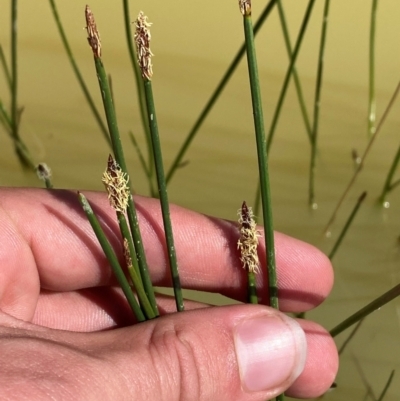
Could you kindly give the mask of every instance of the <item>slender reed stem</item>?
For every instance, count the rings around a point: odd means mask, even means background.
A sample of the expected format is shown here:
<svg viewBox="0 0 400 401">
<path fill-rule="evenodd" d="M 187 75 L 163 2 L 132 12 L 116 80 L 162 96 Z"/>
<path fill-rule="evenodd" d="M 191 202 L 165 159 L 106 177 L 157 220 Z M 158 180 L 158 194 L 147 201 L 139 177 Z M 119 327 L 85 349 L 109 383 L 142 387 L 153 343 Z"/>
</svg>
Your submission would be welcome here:
<svg viewBox="0 0 400 401">
<path fill-rule="evenodd" d="M 11 72 L 10 76 L 11 84 L 11 117 L 10 121 L 11 123 L 11 135 L 14 145 L 16 153 L 21 163 L 25 167 L 29 167 L 33 170 L 35 170 L 35 164 L 26 146 L 22 141 L 19 134 L 19 125 L 21 112 L 18 108 L 18 53 L 17 48 L 18 24 L 17 20 L 18 12 L 18 0 L 12 0 L 11 3 Z"/>
<path fill-rule="evenodd" d="M 273 138 L 276 128 L 283 104 L 287 91 L 289 84 L 290 78 L 292 75 L 293 70 L 307 27 L 315 2 L 315 0 L 310 0 L 307 7 L 302 23 L 297 39 L 284 80 L 278 101 L 275 110 L 269 131 L 267 142 L 267 151 L 269 151 Z"/>
<path fill-rule="evenodd" d="M 137 261 L 136 260 L 136 266 L 134 266 L 131 261 L 136 259 L 135 253 L 133 259 L 131 257 L 131 252 L 129 249 L 128 240 L 124 239 L 124 249 L 125 257 L 127 261 L 127 266 L 130 277 L 135 288 L 138 296 L 141 307 L 145 314 L 148 319 L 152 319 L 158 317 L 158 309 L 156 312 L 148 299 L 148 298 L 143 285 L 137 265 Z M 126 227 L 128 229 L 127 224 Z"/>
<path fill-rule="evenodd" d="M 103 121 L 90 93 L 87 87 L 82 75 L 76 62 L 63 27 L 56 5 L 55 0 L 49 0 L 51 8 L 57 28 L 59 32 L 63 45 L 73 70 L 78 81 L 85 98 L 100 129 L 109 146 L 111 143 L 107 128 Z"/>
<path fill-rule="evenodd" d="M 312 137 L 311 126 L 304 98 L 300 80 L 296 67 L 294 65 L 293 70 L 293 77 L 297 94 L 301 112 L 305 126 L 308 137 L 311 143 Z M 277 4 L 279 16 L 283 33 L 285 44 L 289 58 L 289 60 L 292 54 L 292 50 L 288 28 L 287 26 L 285 14 L 282 3 L 282 0 L 277 0 Z"/>
<path fill-rule="evenodd" d="M 157 121 L 152 90 L 151 81 L 147 80 L 144 84 L 148 115 L 150 122 L 150 128 L 155 166 L 157 180 L 161 206 L 169 260 L 174 291 L 177 309 L 179 312 L 184 310 L 183 298 L 177 262 L 172 229 L 166 183 L 164 172 L 162 154 L 158 130 Z"/>
<path fill-rule="evenodd" d="M 198 117 L 179 150 L 167 174 L 166 178 L 167 184 L 168 184 L 177 170 L 182 165 L 182 161 L 191 143 L 205 120 L 236 69 L 245 53 L 245 44 L 242 44 L 222 78 Z M 278 0 L 270 0 L 262 12 L 254 26 L 254 35 L 256 35 L 271 12 Z"/>
<path fill-rule="evenodd" d="M 337 251 L 341 244 L 350 226 L 360 207 L 362 203 L 365 199 L 367 194 L 368 193 L 364 191 L 358 199 L 356 203 L 341 232 L 329 255 L 329 259 L 332 260 Z"/>
<path fill-rule="evenodd" d="M 121 169 L 124 173 L 128 174 L 121 140 L 119 133 L 115 111 L 113 104 L 109 85 L 106 72 L 101 59 L 101 45 L 99 36 L 92 12 L 87 5 L 85 11 L 88 35 L 88 41 L 93 51 L 94 61 L 104 108 L 105 112 L 115 158 Z M 127 213 L 129 225 L 131 230 L 137 257 L 142 280 L 147 295 L 157 314 L 158 314 L 153 287 L 151 282 L 146 260 L 138 220 L 135 206 L 131 194 L 128 199 L 128 204 Z M 132 193 L 131 181 L 127 181 L 130 194 Z"/>
<path fill-rule="evenodd" d="M 2 46 L 0 44 L 0 63 L 2 67 L 5 77 L 8 86 L 11 92 L 12 89 L 12 80 L 10 71 L 7 64 Z"/>
<path fill-rule="evenodd" d="M 399 163 L 400 159 L 400 144 L 397 151 L 388 174 L 381 194 L 379 198 L 379 201 L 383 204 L 385 200 L 387 194 L 397 185 L 398 185 L 399 181 L 395 182 L 397 183 L 392 183 L 393 177 Z"/>
<path fill-rule="evenodd" d="M 256 281 L 255 274 L 252 272 L 248 272 L 248 303 L 253 304 L 258 304 L 258 298 L 257 294 Z"/>
<path fill-rule="evenodd" d="M 23 142 L 19 136 L 16 140 L 13 136 L 12 131 L 12 121 L 9 115 L 5 109 L 3 104 L 0 99 L 0 121 L 3 126 L 5 130 L 12 140 L 14 144 L 15 149 L 23 165 L 28 167 L 35 171 L 37 166 L 36 165 L 26 146 Z"/>
<path fill-rule="evenodd" d="M 318 65 L 316 83 L 314 103 L 314 115 L 311 139 L 311 152 L 310 163 L 309 186 L 309 204 L 310 206 L 314 205 L 315 197 L 314 185 L 315 183 L 315 170 L 317 149 L 318 137 L 319 121 L 321 97 L 322 83 L 324 63 L 324 57 L 326 40 L 328 24 L 330 0 L 325 0 L 325 4 L 324 8 L 320 44 L 318 60 Z"/>
<path fill-rule="evenodd" d="M 363 319 L 359 320 L 359 321 L 351 332 L 350 334 L 343 343 L 339 350 L 338 349 L 338 354 L 341 355 L 344 351 L 352 339 L 356 334 L 364 321 Z"/>
<path fill-rule="evenodd" d="M 0 118 L 4 128 L 11 137 L 12 135 L 12 124 L 11 119 L 9 115 L 4 107 L 3 103 L 0 99 Z"/>
<path fill-rule="evenodd" d="M 357 370 L 366 389 L 366 396 L 365 394 L 364 400 L 368 399 L 369 398 L 374 401 L 376 400 L 376 396 L 375 395 L 372 387 L 364 372 L 363 371 L 362 367 L 358 359 L 353 354 L 353 360 L 355 364 Z"/>
<path fill-rule="evenodd" d="M 149 29 L 151 25 L 144 14 L 140 12 L 136 21 L 135 43 L 137 48 L 138 62 L 143 80 L 146 105 L 152 144 L 153 155 L 157 180 L 164 228 L 166 240 L 168 257 L 171 273 L 176 305 L 179 312 L 184 310 L 184 305 L 181 285 L 179 275 L 171 222 L 166 183 L 164 172 L 163 161 L 158 129 L 157 119 L 151 81 L 153 72 L 151 59 L 152 53 L 150 49 L 150 41 L 151 37 Z"/>
<path fill-rule="evenodd" d="M 142 281 L 139 279 L 140 274 L 135 249 L 125 216 L 130 196 L 130 191 L 128 185 L 129 178 L 127 174 L 123 172 L 118 164 L 113 157 L 109 155 L 107 167 L 102 177 L 102 181 L 105 186 L 111 206 L 116 212 L 121 234 L 123 239 L 125 254 L 128 270 L 130 274 L 139 298 L 140 303 L 147 318 L 151 319 L 155 317 L 157 312 L 154 310 L 145 293 Z"/>
<path fill-rule="evenodd" d="M 132 37 L 130 16 L 129 7 L 129 0 L 123 0 L 124 18 L 125 33 L 128 47 L 128 51 L 135 79 L 136 85 L 137 100 L 139 105 L 142 126 L 144 131 L 147 144 L 148 156 L 148 164 L 146 170 L 150 173 L 147 175 L 148 179 L 150 194 L 153 196 L 157 196 L 153 184 L 153 180 L 154 164 L 150 130 L 146 111 L 146 104 L 144 92 L 143 82 L 141 78 L 141 74 L 136 59 Z"/>
<path fill-rule="evenodd" d="M 383 401 L 384 398 L 392 382 L 395 372 L 395 370 L 392 370 L 387 381 L 383 390 L 382 391 L 382 392 L 377 400 L 378 401 Z"/>
<path fill-rule="evenodd" d="M 375 48 L 376 26 L 376 19 L 378 0 L 372 0 L 372 4 L 370 26 L 369 54 L 369 87 L 368 110 L 368 136 L 372 136 L 375 132 L 376 112 L 375 82 Z"/>
<path fill-rule="evenodd" d="M 363 167 L 366 157 L 368 154 L 387 117 L 400 91 L 400 80 L 381 118 L 372 137 L 370 138 L 369 142 L 353 175 L 338 202 L 324 230 L 325 235 L 329 230 L 331 225 L 335 219 L 338 211 L 344 200 L 359 174 Z"/>
<path fill-rule="evenodd" d="M 151 176 L 146 162 L 144 158 L 143 154 L 135 137 L 132 131 L 129 131 L 129 135 L 131 139 L 133 145 L 138 156 L 139 160 L 139 161 L 146 176 L 150 181 L 151 177 Z"/>
<path fill-rule="evenodd" d="M 364 318 L 370 314 L 395 298 L 400 295 L 400 283 L 385 293 L 346 319 L 331 330 L 330 331 L 331 336 L 334 337 L 336 336 L 360 320 Z"/>
<path fill-rule="evenodd" d="M 36 166 L 26 146 L 21 139 L 19 132 L 19 126 L 21 114 L 22 111 L 18 108 L 18 40 L 18 23 L 17 19 L 18 13 L 18 0 L 11 0 L 11 41 L 10 45 L 11 49 L 11 73 L 8 69 L 5 60 L 4 53 L 2 56 L 5 74 L 9 76 L 8 83 L 9 81 L 11 99 L 10 114 L 10 118 L 5 118 L 6 113 L 2 112 L 2 119 L 11 125 L 9 132 L 14 145 L 15 151 L 22 166 L 31 168 L 35 172 Z"/>
<path fill-rule="evenodd" d="M 302 42 L 315 1 L 316 0 L 310 0 L 307 7 L 303 20 L 296 42 L 295 47 L 291 56 L 290 61 L 285 77 L 276 107 L 274 113 L 268 135 L 266 147 L 268 153 L 269 153 L 272 142 L 277 125 L 278 121 L 289 84 L 290 78 L 292 75 L 293 70 Z M 259 212 L 259 202 L 258 198 L 260 191 L 259 189 L 256 190 L 255 209 L 255 213 L 258 214 Z"/>
<path fill-rule="evenodd" d="M 257 64 L 251 15 L 251 5 L 249 0 L 239 2 L 241 11 L 243 16 L 244 30 L 251 93 L 257 149 L 259 171 L 259 175 L 261 190 L 262 205 L 265 234 L 266 265 L 268 270 L 270 306 L 274 308 L 278 309 L 278 295 L 275 254 L 274 238 L 272 214 L 271 196 L 269 183 L 268 164 L 268 159 L 265 136 L 262 106 Z"/>
<path fill-rule="evenodd" d="M 105 235 L 103 230 L 88 201 L 83 194 L 78 192 L 79 200 L 97 238 L 100 244 L 121 287 L 128 302 L 138 321 L 142 321 L 146 320 L 128 282 L 120 265 L 117 257 Z"/>
<path fill-rule="evenodd" d="M 141 278 L 135 250 L 132 239 L 127 222 L 125 216 L 122 212 L 117 211 L 117 216 L 121 233 L 123 237 L 124 241 L 125 250 L 126 258 L 129 259 L 130 263 L 127 263 L 128 271 L 135 289 L 137 293 L 139 300 L 140 304 L 147 319 L 152 319 L 158 316 L 158 309 L 155 309 L 153 305 L 150 302 L 146 294 Z"/>
<path fill-rule="evenodd" d="M 17 0 L 12 0 L 11 3 L 11 78 L 11 119 L 12 137 L 17 141 L 19 136 L 18 131 L 19 119 L 17 102 L 18 90 L 18 82 L 17 59 L 17 33 L 18 31 L 17 14 L 18 9 Z"/>
</svg>

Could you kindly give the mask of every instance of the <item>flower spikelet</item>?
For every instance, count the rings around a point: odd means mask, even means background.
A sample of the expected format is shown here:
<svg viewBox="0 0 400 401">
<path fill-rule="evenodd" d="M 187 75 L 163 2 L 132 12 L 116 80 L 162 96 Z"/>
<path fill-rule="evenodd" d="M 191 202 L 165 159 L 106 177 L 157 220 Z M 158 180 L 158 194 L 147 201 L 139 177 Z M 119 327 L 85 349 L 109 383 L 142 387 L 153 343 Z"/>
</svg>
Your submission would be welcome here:
<svg viewBox="0 0 400 401">
<path fill-rule="evenodd" d="M 251 0 L 239 0 L 239 7 L 241 12 L 243 16 L 250 16 L 251 14 Z"/>
<path fill-rule="evenodd" d="M 243 267 L 247 272 L 259 273 L 260 268 L 260 264 L 257 252 L 259 232 L 257 231 L 255 222 L 253 216 L 252 208 L 247 206 L 246 202 L 243 202 L 241 209 L 238 210 L 239 220 L 238 218 L 239 224 L 240 238 L 238 241 L 237 246 L 240 251 L 240 258 Z"/>
<path fill-rule="evenodd" d="M 150 44 L 151 36 L 149 28 L 152 24 L 147 21 L 147 18 L 141 10 L 135 23 L 136 30 L 135 33 L 134 38 L 136 45 L 137 55 L 138 59 L 138 63 L 142 73 L 142 77 L 151 81 L 152 73 L 153 75 L 151 58 L 153 54 L 150 49 Z"/>
<path fill-rule="evenodd" d="M 94 56 L 94 57 L 99 58 L 101 57 L 101 42 L 99 32 L 98 32 L 94 17 L 92 12 L 88 5 L 85 8 L 86 28 L 88 36 L 87 40 L 89 44 L 92 49 Z"/>
<path fill-rule="evenodd" d="M 38 178 L 44 181 L 50 179 L 52 175 L 52 173 L 50 167 L 45 163 L 39 163 L 36 167 L 36 171 Z"/>
<path fill-rule="evenodd" d="M 123 172 L 118 164 L 110 154 L 108 161 L 107 170 L 103 173 L 102 182 L 104 183 L 108 196 L 111 205 L 116 211 L 124 213 L 127 209 L 130 192 L 128 186 L 128 178 L 127 174 Z"/>
</svg>

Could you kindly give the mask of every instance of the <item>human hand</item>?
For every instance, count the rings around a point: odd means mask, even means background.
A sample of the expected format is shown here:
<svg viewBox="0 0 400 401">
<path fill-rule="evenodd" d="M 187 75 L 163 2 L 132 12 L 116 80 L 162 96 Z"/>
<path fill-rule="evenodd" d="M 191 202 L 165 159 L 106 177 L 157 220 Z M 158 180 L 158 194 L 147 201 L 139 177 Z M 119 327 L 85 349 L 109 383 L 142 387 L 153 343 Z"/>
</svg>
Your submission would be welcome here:
<svg viewBox="0 0 400 401">
<path fill-rule="evenodd" d="M 74 193 L 70 191 L 23 189 L 0 189 L 0 356 L 0 392 L 2 400 L 198 400 L 262 400 L 269 399 L 284 391 L 292 397 L 312 398 L 319 395 L 328 389 L 337 372 L 338 358 L 333 340 L 325 330 L 312 321 L 290 319 L 282 313 L 261 305 L 238 305 L 212 308 L 196 302 L 185 302 L 186 312 L 169 314 L 175 310 L 174 300 L 164 296 L 158 297 L 159 308 L 165 316 L 137 325 L 115 282 L 106 260 Z M 241 301 L 246 299 L 246 274 L 240 266 L 236 248 L 238 233 L 236 224 L 198 214 L 172 205 L 171 212 L 182 287 L 191 289 L 216 292 Z M 300 312 L 314 308 L 326 298 L 332 286 L 333 274 L 329 260 L 312 246 L 276 232 L 276 246 L 280 307 L 283 312 Z M 154 286 L 170 286 L 159 204 L 158 200 L 136 197 L 143 239 Z M 111 242 L 122 260 L 119 232 L 114 213 L 109 206 L 104 193 L 85 193 L 100 219 Z M 257 277 L 260 294 L 265 294 L 263 301 L 267 302 L 267 277 L 261 273 Z M 266 253 L 260 243 L 260 254 Z"/>
</svg>

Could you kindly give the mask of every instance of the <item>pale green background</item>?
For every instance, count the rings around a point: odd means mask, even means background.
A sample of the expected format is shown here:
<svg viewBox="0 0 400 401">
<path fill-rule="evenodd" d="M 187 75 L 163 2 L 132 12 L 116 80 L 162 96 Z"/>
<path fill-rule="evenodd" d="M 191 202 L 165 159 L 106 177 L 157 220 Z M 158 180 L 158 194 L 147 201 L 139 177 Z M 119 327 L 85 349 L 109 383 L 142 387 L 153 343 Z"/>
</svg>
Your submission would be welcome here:
<svg viewBox="0 0 400 401">
<path fill-rule="evenodd" d="M 326 55 L 316 182 L 317 210 L 311 211 L 307 206 L 309 146 L 294 90 L 291 86 L 272 149 L 270 163 L 275 225 L 276 229 L 310 242 L 328 252 L 361 191 L 368 190 L 368 197 L 335 260 L 336 284 L 331 296 L 325 304 L 308 315 L 330 329 L 354 311 L 399 282 L 400 260 L 400 188 L 389 195 L 391 207 L 385 210 L 375 204 L 399 142 L 400 104 L 396 103 L 334 225 L 331 240 L 320 235 L 353 171 L 351 151 L 354 147 L 361 155 L 367 145 L 367 61 L 371 1 L 353 0 L 332 0 Z M 22 135 L 38 161 L 46 161 L 52 168 L 56 187 L 102 189 L 100 178 L 106 162 L 108 151 L 78 87 L 63 49 L 47 1 L 20 1 L 19 18 L 19 101 L 25 107 L 21 128 Z M 153 84 L 165 161 L 169 165 L 179 146 L 242 41 L 242 22 L 236 2 L 206 0 L 201 2 L 185 1 L 163 2 L 131 2 L 132 21 L 142 7 L 152 23 L 152 50 L 155 55 Z M 170 201 L 206 213 L 235 220 L 236 211 L 243 200 L 253 203 L 257 173 L 252 121 L 246 64 L 243 62 L 187 154 L 190 163 L 176 175 L 169 189 Z M 392 369 L 400 369 L 399 304 L 395 301 L 368 319 L 342 358 L 337 390 L 324 396 L 326 400 L 363 400 L 367 389 L 356 367 L 355 359 L 359 361 L 365 376 L 375 393 L 379 394 Z M 147 193 L 147 186 L 127 133 L 132 128 L 143 145 L 132 72 L 127 54 L 122 19 L 122 2 L 93 0 L 90 5 L 96 17 L 103 44 L 103 59 L 108 72 L 112 74 L 119 122 L 135 187 L 139 193 Z M 376 57 L 378 120 L 400 77 L 399 25 L 400 3 L 396 0 L 379 1 Z M 287 65 L 287 59 L 276 10 L 257 38 L 257 47 L 266 123 L 268 128 Z M 80 67 L 99 105 L 100 101 L 91 53 L 86 41 L 83 1 L 59 2 L 59 10 Z M 297 65 L 311 114 L 323 3 L 319 1 L 316 5 Z M 14 156 L 10 140 L 2 133 L 0 137 L 0 185 L 24 186 L 41 185 L 32 174 L 23 172 Z M 303 0 L 284 1 L 293 43 L 307 3 Z M 0 41 L 8 55 L 9 48 L 9 4 L 3 0 L 0 9 Z M 400 379 L 396 375 L 386 401 L 399 400 Z M 260 13 L 265 2 L 253 2 L 254 18 Z M 7 101 L 6 86 L 0 79 L 0 97 Z"/>
</svg>

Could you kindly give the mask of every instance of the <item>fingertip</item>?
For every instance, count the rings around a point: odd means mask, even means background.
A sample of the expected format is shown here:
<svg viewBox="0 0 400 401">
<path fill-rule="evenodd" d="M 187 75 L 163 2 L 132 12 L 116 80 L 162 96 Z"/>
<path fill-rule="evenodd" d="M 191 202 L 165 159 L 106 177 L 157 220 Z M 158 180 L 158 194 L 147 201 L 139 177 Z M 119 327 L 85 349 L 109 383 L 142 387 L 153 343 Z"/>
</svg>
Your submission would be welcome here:
<svg viewBox="0 0 400 401">
<path fill-rule="evenodd" d="M 333 339 L 326 330 L 315 322 L 299 319 L 298 321 L 306 334 L 308 352 L 305 366 L 303 371 L 294 383 L 290 387 L 285 394 L 292 397 L 301 398 L 313 398 L 321 395 L 328 391 L 337 374 L 339 363 L 339 359 L 337 349 Z"/>
<path fill-rule="evenodd" d="M 329 259 L 324 253 L 314 246 L 281 233 L 276 233 L 276 253 L 278 269 L 278 277 L 280 288 L 280 306 L 282 310 L 294 312 L 303 312 L 315 308 L 324 301 L 329 294 L 333 286 L 334 280 L 334 274 L 332 265 Z"/>
</svg>

